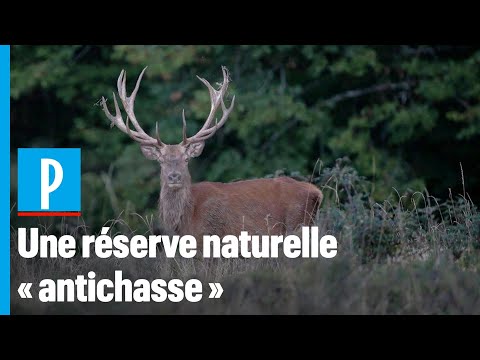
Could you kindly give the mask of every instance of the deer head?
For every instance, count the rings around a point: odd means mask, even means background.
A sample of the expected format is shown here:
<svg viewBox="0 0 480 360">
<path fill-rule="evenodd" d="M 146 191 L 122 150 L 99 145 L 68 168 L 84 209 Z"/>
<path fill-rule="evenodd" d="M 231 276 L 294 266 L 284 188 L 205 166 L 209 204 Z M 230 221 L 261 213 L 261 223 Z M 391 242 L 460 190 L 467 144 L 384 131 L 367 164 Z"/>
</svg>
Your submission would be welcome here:
<svg viewBox="0 0 480 360">
<path fill-rule="evenodd" d="M 150 160 L 157 160 L 161 167 L 161 176 L 162 186 L 167 186 L 170 190 L 180 189 L 190 185 L 191 180 L 188 168 L 188 163 L 190 159 L 197 157 L 202 153 L 206 140 L 213 136 L 219 128 L 223 126 L 234 107 L 235 96 L 233 96 L 229 109 L 225 106 L 224 97 L 229 83 L 228 70 L 222 66 L 223 82 L 219 90 L 214 89 L 207 80 L 198 77 L 208 89 L 211 101 L 211 107 L 210 112 L 202 128 L 193 137 L 187 137 L 187 130 L 184 110 L 182 114 L 183 124 L 183 140 L 178 144 L 167 145 L 161 141 L 158 128 L 158 121 L 156 125 L 156 138 L 152 137 L 145 132 L 138 123 L 134 111 L 134 104 L 141 80 L 147 68 L 143 69 L 137 80 L 136 85 L 130 96 L 126 95 L 126 72 L 122 70 L 117 81 L 118 94 L 127 116 L 125 122 L 120 111 L 115 93 L 113 95 L 115 110 L 115 115 L 111 114 L 106 104 L 106 100 L 102 96 L 102 106 L 103 110 L 112 123 L 112 126 L 116 126 L 123 132 L 140 144 L 141 150 L 145 157 Z M 222 118 L 212 126 L 214 116 L 220 105 L 222 109 Z M 130 120 L 136 130 L 130 129 Z"/>
</svg>

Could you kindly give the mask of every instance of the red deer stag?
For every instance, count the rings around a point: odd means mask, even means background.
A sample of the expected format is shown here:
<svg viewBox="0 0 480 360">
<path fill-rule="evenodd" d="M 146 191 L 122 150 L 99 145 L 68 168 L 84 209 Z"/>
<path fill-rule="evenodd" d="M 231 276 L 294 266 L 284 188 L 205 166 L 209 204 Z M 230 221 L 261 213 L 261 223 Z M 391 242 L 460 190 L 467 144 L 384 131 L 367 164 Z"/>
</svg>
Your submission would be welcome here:
<svg viewBox="0 0 480 360">
<path fill-rule="evenodd" d="M 222 66 L 223 82 L 218 91 L 206 80 L 197 76 L 208 89 L 211 100 L 210 112 L 202 128 L 193 137 L 187 137 L 185 116 L 183 111 L 183 139 L 179 144 L 171 145 L 164 144 L 161 140 L 158 131 L 158 121 L 156 128 L 156 138 L 149 136 L 140 126 L 134 112 L 134 103 L 145 69 L 141 72 L 131 96 L 126 95 L 126 74 L 123 69 L 117 81 L 118 93 L 127 114 L 125 124 L 114 93 L 115 116 L 111 114 L 102 96 L 102 106 L 107 118 L 123 132 L 139 143 L 145 158 L 159 162 L 161 169 L 160 181 L 161 185 L 159 200 L 159 217 L 165 229 L 172 233 L 180 235 L 191 234 L 200 242 L 204 235 L 217 235 L 222 237 L 228 234 L 239 236 L 241 231 L 246 231 L 250 234 L 267 235 L 284 235 L 296 230 L 303 225 L 311 225 L 323 198 L 322 192 L 312 184 L 298 181 L 288 177 L 282 177 L 267 179 L 254 179 L 229 183 L 203 182 L 192 184 L 188 168 L 188 162 L 202 153 L 206 140 L 212 137 L 225 123 L 234 106 L 234 95 L 229 108 L 225 107 L 224 98 L 229 82 L 228 70 Z M 223 113 L 221 120 L 212 125 L 213 118 L 220 105 Z M 135 129 L 130 129 L 129 120 L 133 125 Z"/>
</svg>

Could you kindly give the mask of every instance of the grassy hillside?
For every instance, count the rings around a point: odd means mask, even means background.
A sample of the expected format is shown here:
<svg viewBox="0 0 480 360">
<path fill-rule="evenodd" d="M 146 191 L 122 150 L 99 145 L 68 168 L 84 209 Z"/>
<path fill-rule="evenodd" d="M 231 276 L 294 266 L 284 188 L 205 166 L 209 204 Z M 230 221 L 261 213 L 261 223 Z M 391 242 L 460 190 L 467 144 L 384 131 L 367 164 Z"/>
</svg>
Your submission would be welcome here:
<svg viewBox="0 0 480 360">
<path fill-rule="evenodd" d="M 11 274 L 12 278 L 12 313 L 68 313 L 83 314 L 87 313 L 206 314 L 480 314 L 480 213 L 471 200 L 466 189 L 460 194 L 448 193 L 448 201 L 440 202 L 428 192 L 408 192 L 401 196 L 392 188 L 392 196 L 381 203 L 373 201 L 370 195 L 376 185 L 360 177 L 347 159 L 339 159 L 331 169 L 318 166 L 311 177 L 303 177 L 298 174 L 285 174 L 313 181 L 325 192 L 325 200 L 318 214 L 317 221 L 321 234 L 333 234 L 339 242 L 339 253 L 334 259 L 224 259 L 204 261 L 183 258 L 167 259 L 162 255 L 156 259 L 64 259 L 22 259 L 16 249 L 16 229 L 12 228 Z M 205 282 L 220 281 L 225 291 L 220 299 L 209 300 L 207 290 L 201 303 L 158 303 L 136 304 L 116 303 L 100 304 L 65 303 L 45 304 L 36 300 L 37 284 L 43 278 L 73 278 L 91 270 L 95 271 L 98 278 L 113 278 L 114 270 L 123 270 L 123 276 L 133 279 L 142 278 L 198 278 Z M 131 214 L 124 211 L 114 220 L 108 222 L 114 232 L 148 234 L 153 231 L 152 214 Z M 43 233 L 72 234 L 79 236 L 90 231 L 87 224 L 70 223 L 66 219 L 59 223 L 46 222 L 38 225 Z M 19 299 L 17 289 L 20 282 L 34 282 L 32 300 Z M 281 176 L 286 173 L 280 171 L 270 176 Z M 459 180 L 463 180 L 463 172 L 459 169 Z"/>
</svg>

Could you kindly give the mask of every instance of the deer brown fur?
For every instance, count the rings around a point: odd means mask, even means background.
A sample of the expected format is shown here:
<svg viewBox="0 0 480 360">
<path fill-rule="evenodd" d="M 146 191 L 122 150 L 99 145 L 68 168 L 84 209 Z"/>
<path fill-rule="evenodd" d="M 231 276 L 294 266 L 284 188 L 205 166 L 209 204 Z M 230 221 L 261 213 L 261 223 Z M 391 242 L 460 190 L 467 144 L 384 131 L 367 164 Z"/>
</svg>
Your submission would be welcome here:
<svg viewBox="0 0 480 360">
<path fill-rule="evenodd" d="M 222 66 L 224 80 L 219 90 L 214 89 L 207 80 L 199 78 L 208 88 L 211 100 L 211 108 L 210 113 L 202 128 L 193 137 L 187 137 L 185 116 L 183 112 L 183 139 L 180 144 L 168 145 L 162 142 L 158 133 L 158 123 L 156 130 L 156 138 L 151 137 L 140 126 L 134 114 L 134 101 L 146 67 L 142 72 L 130 97 L 126 95 L 126 76 L 123 70 L 117 81 L 118 92 L 127 116 L 125 124 L 114 93 L 115 117 L 110 113 L 103 97 L 102 104 L 106 116 L 122 131 L 138 142 L 145 157 L 159 162 L 161 167 L 160 181 L 161 185 L 159 200 L 159 217 L 165 229 L 172 233 L 182 235 L 193 235 L 199 242 L 203 235 L 239 235 L 241 231 L 246 231 L 250 234 L 269 235 L 279 235 L 293 232 L 303 225 L 312 225 L 318 209 L 322 202 L 323 194 L 316 186 L 287 177 L 247 180 L 229 183 L 203 182 L 192 184 L 188 166 L 188 162 L 202 153 L 206 140 L 214 135 L 219 128 L 223 126 L 234 106 L 235 96 L 228 109 L 224 103 L 224 98 L 229 82 L 227 70 Z M 212 126 L 214 115 L 220 106 L 224 115 Z M 130 120 L 136 130 L 130 129 Z"/>
</svg>

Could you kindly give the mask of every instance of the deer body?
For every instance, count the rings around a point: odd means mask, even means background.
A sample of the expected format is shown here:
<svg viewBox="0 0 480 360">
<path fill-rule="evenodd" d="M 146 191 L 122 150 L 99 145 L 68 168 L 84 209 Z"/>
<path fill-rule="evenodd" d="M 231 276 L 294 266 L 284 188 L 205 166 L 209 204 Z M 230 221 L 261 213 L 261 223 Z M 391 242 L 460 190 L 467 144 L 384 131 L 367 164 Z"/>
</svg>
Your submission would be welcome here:
<svg viewBox="0 0 480 360">
<path fill-rule="evenodd" d="M 156 138 L 151 137 L 140 126 L 134 114 L 134 103 L 145 68 L 140 75 L 130 98 L 126 93 L 126 73 L 122 71 L 117 81 L 118 93 L 127 114 L 126 122 L 124 121 L 114 93 L 115 116 L 109 112 L 105 99 L 102 99 L 103 110 L 112 123 L 138 143 L 145 157 L 159 162 L 161 167 L 161 187 L 159 201 L 159 217 L 165 229 L 172 233 L 180 235 L 192 235 L 200 242 L 204 234 L 221 236 L 230 235 L 240 235 L 240 231 L 246 231 L 250 234 L 267 235 L 276 235 L 285 234 L 296 230 L 303 225 L 311 225 L 323 198 L 321 191 L 315 185 L 285 177 L 249 180 L 227 183 L 202 182 L 192 185 L 187 163 L 202 153 L 206 140 L 213 136 L 219 128 L 223 126 L 233 108 L 235 97 L 233 97 L 229 109 L 224 105 L 224 97 L 229 83 L 227 70 L 222 68 L 224 80 L 219 90 L 214 89 L 207 80 L 199 78 L 208 88 L 211 100 L 211 110 L 202 128 L 193 137 L 187 137 L 186 122 L 183 112 L 183 140 L 180 144 L 167 145 L 161 141 L 158 131 L 158 122 L 156 129 Z M 219 107 L 223 110 L 222 118 L 212 126 L 214 116 Z M 130 129 L 129 120 L 133 125 L 136 130 Z"/>
<path fill-rule="evenodd" d="M 205 235 L 217 235 L 221 237 L 228 235 L 239 236 L 241 231 L 246 231 L 250 234 L 278 235 L 293 232 L 303 225 L 311 225 L 323 196 L 319 189 L 308 183 L 302 182 L 286 177 L 281 177 L 272 179 L 258 179 L 241 181 L 230 183 L 201 182 L 180 190 L 172 190 L 163 186 L 159 202 L 159 214 L 163 224 L 167 230 L 180 235 L 192 235 L 199 241 Z"/>
</svg>

